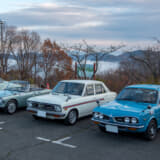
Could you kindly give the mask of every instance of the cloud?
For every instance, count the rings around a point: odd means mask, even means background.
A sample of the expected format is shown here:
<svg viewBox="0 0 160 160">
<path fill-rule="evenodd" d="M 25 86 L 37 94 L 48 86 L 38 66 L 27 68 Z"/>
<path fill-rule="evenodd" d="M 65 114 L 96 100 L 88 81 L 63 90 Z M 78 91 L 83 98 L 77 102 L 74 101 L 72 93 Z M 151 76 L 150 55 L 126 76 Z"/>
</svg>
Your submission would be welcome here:
<svg viewBox="0 0 160 160">
<path fill-rule="evenodd" d="M 77 29 L 81 29 L 99 26 L 103 24 L 103 22 L 93 21 L 89 21 L 91 22 L 82 23 L 78 23 L 71 26 L 49 26 L 45 25 L 33 26 L 29 26 L 19 27 L 18 30 L 32 30 L 36 31 L 37 30 L 42 30 L 40 31 L 44 30 L 53 31 L 59 30 L 70 29 L 68 30 Z"/>
<path fill-rule="evenodd" d="M 8 19 L 8 24 L 17 26 L 19 30 L 24 29 L 33 30 L 38 32 L 43 38 L 47 38 L 55 39 L 59 41 L 69 40 L 73 42 L 85 39 L 93 43 L 95 42 L 99 45 L 109 44 L 109 42 L 116 44 L 123 42 L 130 44 L 134 44 L 140 42 L 144 42 L 144 44 L 153 37 L 160 37 L 160 32 L 159 28 L 160 24 L 159 20 L 160 18 L 160 13 L 159 9 L 160 1 L 156 0 L 113 0 L 109 1 L 103 0 L 96 1 L 98 0 L 69 0 L 65 1 L 63 0 L 59 1 L 51 0 L 46 2 L 32 3 L 25 2 L 23 6 L 23 0 L 21 3 L 17 3 L 18 8 L 22 9 L 11 10 L 7 12 L 0 13 L 0 17 L 3 19 Z"/>
</svg>

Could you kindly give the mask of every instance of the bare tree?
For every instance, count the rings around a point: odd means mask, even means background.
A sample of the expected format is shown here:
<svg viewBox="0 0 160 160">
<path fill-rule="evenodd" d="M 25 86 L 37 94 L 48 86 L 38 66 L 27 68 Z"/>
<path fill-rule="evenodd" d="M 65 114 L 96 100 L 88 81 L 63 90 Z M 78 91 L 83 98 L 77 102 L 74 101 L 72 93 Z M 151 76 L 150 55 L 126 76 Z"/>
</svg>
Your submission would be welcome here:
<svg viewBox="0 0 160 160">
<path fill-rule="evenodd" d="M 160 52 L 159 47 L 153 47 L 149 48 L 143 51 L 141 55 L 131 55 L 131 57 L 130 57 L 134 62 L 139 64 L 140 65 L 139 70 L 143 70 L 141 69 L 145 68 L 145 72 L 149 73 L 149 75 L 153 80 L 154 84 L 155 83 L 159 82 L 160 76 Z"/>
<path fill-rule="evenodd" d="M 22 30 L 24 31 L 17 32 L 14 38 L 14 43 L 12 43 L 11 47 L 11 51 L 14 58 L 16 62 L 16 66 L 18 70 L 19 74 L 19 78 L 22 79 L 27 79 L 30 77 L 32 77 L 33 67 L 35 63 L 35 55 L 39 52 L 40 46 L 40 37 L 36 32 L 32 32 L 26 31 Z"/>
<path fill-rule="evenodd" d="M 87 78 L 86 71 L 87 62 L 90 58 L 91 59 L 95 62 L 95 69 L 92 76 L 91 75 L 91 79 L 93 79 L 98 70 L 99 66 L 99 62 L 107 55 L 113 52 L 114 52 L 124 46 L 125 45 L 111 46 L 105 49 L 100 49 L 95 46 L 92 46 L 88 44 L 84 39 L 82 42 L 83 43 L 80 43 L 71 47 L 65 47 L 68 53 L 70 53 L 74 60 L 78 63 L 78 67 L 79 67 L 83 74 L 83 78 L 85 79 Z M 79 76 L 78 78 L 80 78 Z"/>
<path fill-rule="evenodd" d="M 121 45 L 116 46 L 112 46 L 111 44 L 111 46 L 106 48 L 107 49 L 98 49 L 94 48 L 96 49 L 93 48 L 93 54 L 92 54 L 95 60 L 95 70 L 92 77 L 93 80 L 93 78 L 97 72 L 99 67 L 99 63 L 102 59 L 103 61 L 103 58 L 107 55 L 112 53 L 118 50 L 123 47 L 125 46 L 121 44 Z"/>
</svg>

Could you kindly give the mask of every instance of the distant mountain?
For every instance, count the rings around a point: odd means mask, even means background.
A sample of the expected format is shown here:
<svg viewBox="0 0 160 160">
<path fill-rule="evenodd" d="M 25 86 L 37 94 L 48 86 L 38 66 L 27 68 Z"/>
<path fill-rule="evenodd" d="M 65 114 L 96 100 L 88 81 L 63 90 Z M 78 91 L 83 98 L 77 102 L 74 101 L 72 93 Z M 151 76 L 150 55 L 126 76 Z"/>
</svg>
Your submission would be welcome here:
<svg viewBox="0 0 160 160">
<path fill-rule="evenodd" d="M 137 51 L 125 52 L 121 54 L 117 55 L 113 53 L 114 54 L 106 54 L 101 61 L 110 62 L 119 62 L 124 61 L 128 59 L 129 59 L 130 55 L 141 56 L 142 54 L 142 50 L 135 50 Z M 94 57 L 89 57 L 88 60 L 93 61 L 95 61 Z M 70 55 L 68 56 L 71 56 L 74 61 L 76 59 Z M 101 54 L 100 52 L 99 54 Z"/>
<path fill-rule="evenodd" d="M 122 61 L 128 60 L 130 56 L 130 55 L 141 56 L 142 56 L 142 52 L 144 51 L 140 50 L 137 50 L 135 51 L 125 52 L 117 55 L 116 53 L 114 54 L 115 53 L 110 54 L 106 54 L 101 61 L 108 62 L 118 62 L 118 63 Z M 92 56 L 87 59 L 90 61 L 95 61 L 94 56 L 93 58 Z M 14 60 L 16 58 L 12 55 L 10 55 L 9 58 L 10 59 Z M 73 57 L 72 56 L 69 52 L 68 55 L 74 60 L 76 59 Z M 41 58 L 41 54 L 39 54 L 39 58 Z M 101 54 L 100 52 L 99 54 Z"/>
<path fill-rule="evenodd" d="M 128 52 L 122 53 L 124 54 L 116 55 L 117 56 L 109 54 L 105 56 L 104 55 L 103 61 L 114 62 L 119 62 L 123 61 L 128 60 L 131 55 L 138 56 L 142 56 L 142 52 L 143 54 L 142 50 L 135 50 L 137 51 Z"/>
</svg>

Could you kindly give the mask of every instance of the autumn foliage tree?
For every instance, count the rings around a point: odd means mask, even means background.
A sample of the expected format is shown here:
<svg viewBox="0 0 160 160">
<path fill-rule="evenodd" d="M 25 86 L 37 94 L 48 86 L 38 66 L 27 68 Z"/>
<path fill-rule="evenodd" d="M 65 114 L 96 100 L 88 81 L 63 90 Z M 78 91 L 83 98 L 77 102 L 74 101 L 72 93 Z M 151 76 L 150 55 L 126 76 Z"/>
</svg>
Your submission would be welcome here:
<svg viewBox="0 0 160 160">
<path fill-rule="evenodd" d="M 44 85 L 48 84 L 47 83 L 48 81 L 51 85 L 51 86 L 56 82 L 62 79 L 68 79 L 71 75 L 72 77 L 72 61 L 71 56 L 70 58 L 59 45 L 55 42 L 51 42 L 51 40 L 47 39 L 47 41 L 46 39 L 42 45 L 41 50 L 42 57 L 41 55 L 40 66 L 43 73 L 44 79 Z"/>
</svg>

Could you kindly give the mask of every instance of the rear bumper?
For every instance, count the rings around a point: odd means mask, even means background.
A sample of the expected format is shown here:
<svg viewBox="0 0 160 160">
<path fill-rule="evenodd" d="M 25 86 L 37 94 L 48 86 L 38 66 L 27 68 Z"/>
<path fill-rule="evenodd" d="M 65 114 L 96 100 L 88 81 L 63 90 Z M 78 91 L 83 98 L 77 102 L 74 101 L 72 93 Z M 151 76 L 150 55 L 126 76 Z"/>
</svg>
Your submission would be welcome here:
<svg viewBox="0 0 160 160">
<path fill-rule="evenodd" d="M 41 110 L 34 108 L 29 107 L 28 106 L 27 111 L 33 114 L 34 115 L 39 116 L 37 115 L 38 111 L 42 111 L 46 112 L 46 117 L 42 117 L 42 118 L 51 119 L 65 119 L 65 114 L 61 112 L 60 113 L 58 112 L 49 111 L 45 110 Z"/>
<path fill-rule="evenodd" d="M 101 120 L 93 118 L 92 117 L 92 121 L 96 123 L 95 124 L 99 125 L 100 126 L 105 127 L 105 125 L 108 125 L 117 126 L 120 131 L 126 131 L 141 132 L 145 132 L 145 126 L 143 125 L 135 125 L 137 126 L 131 125 L 116 123 L 114 123 Z"/>
</svg>

